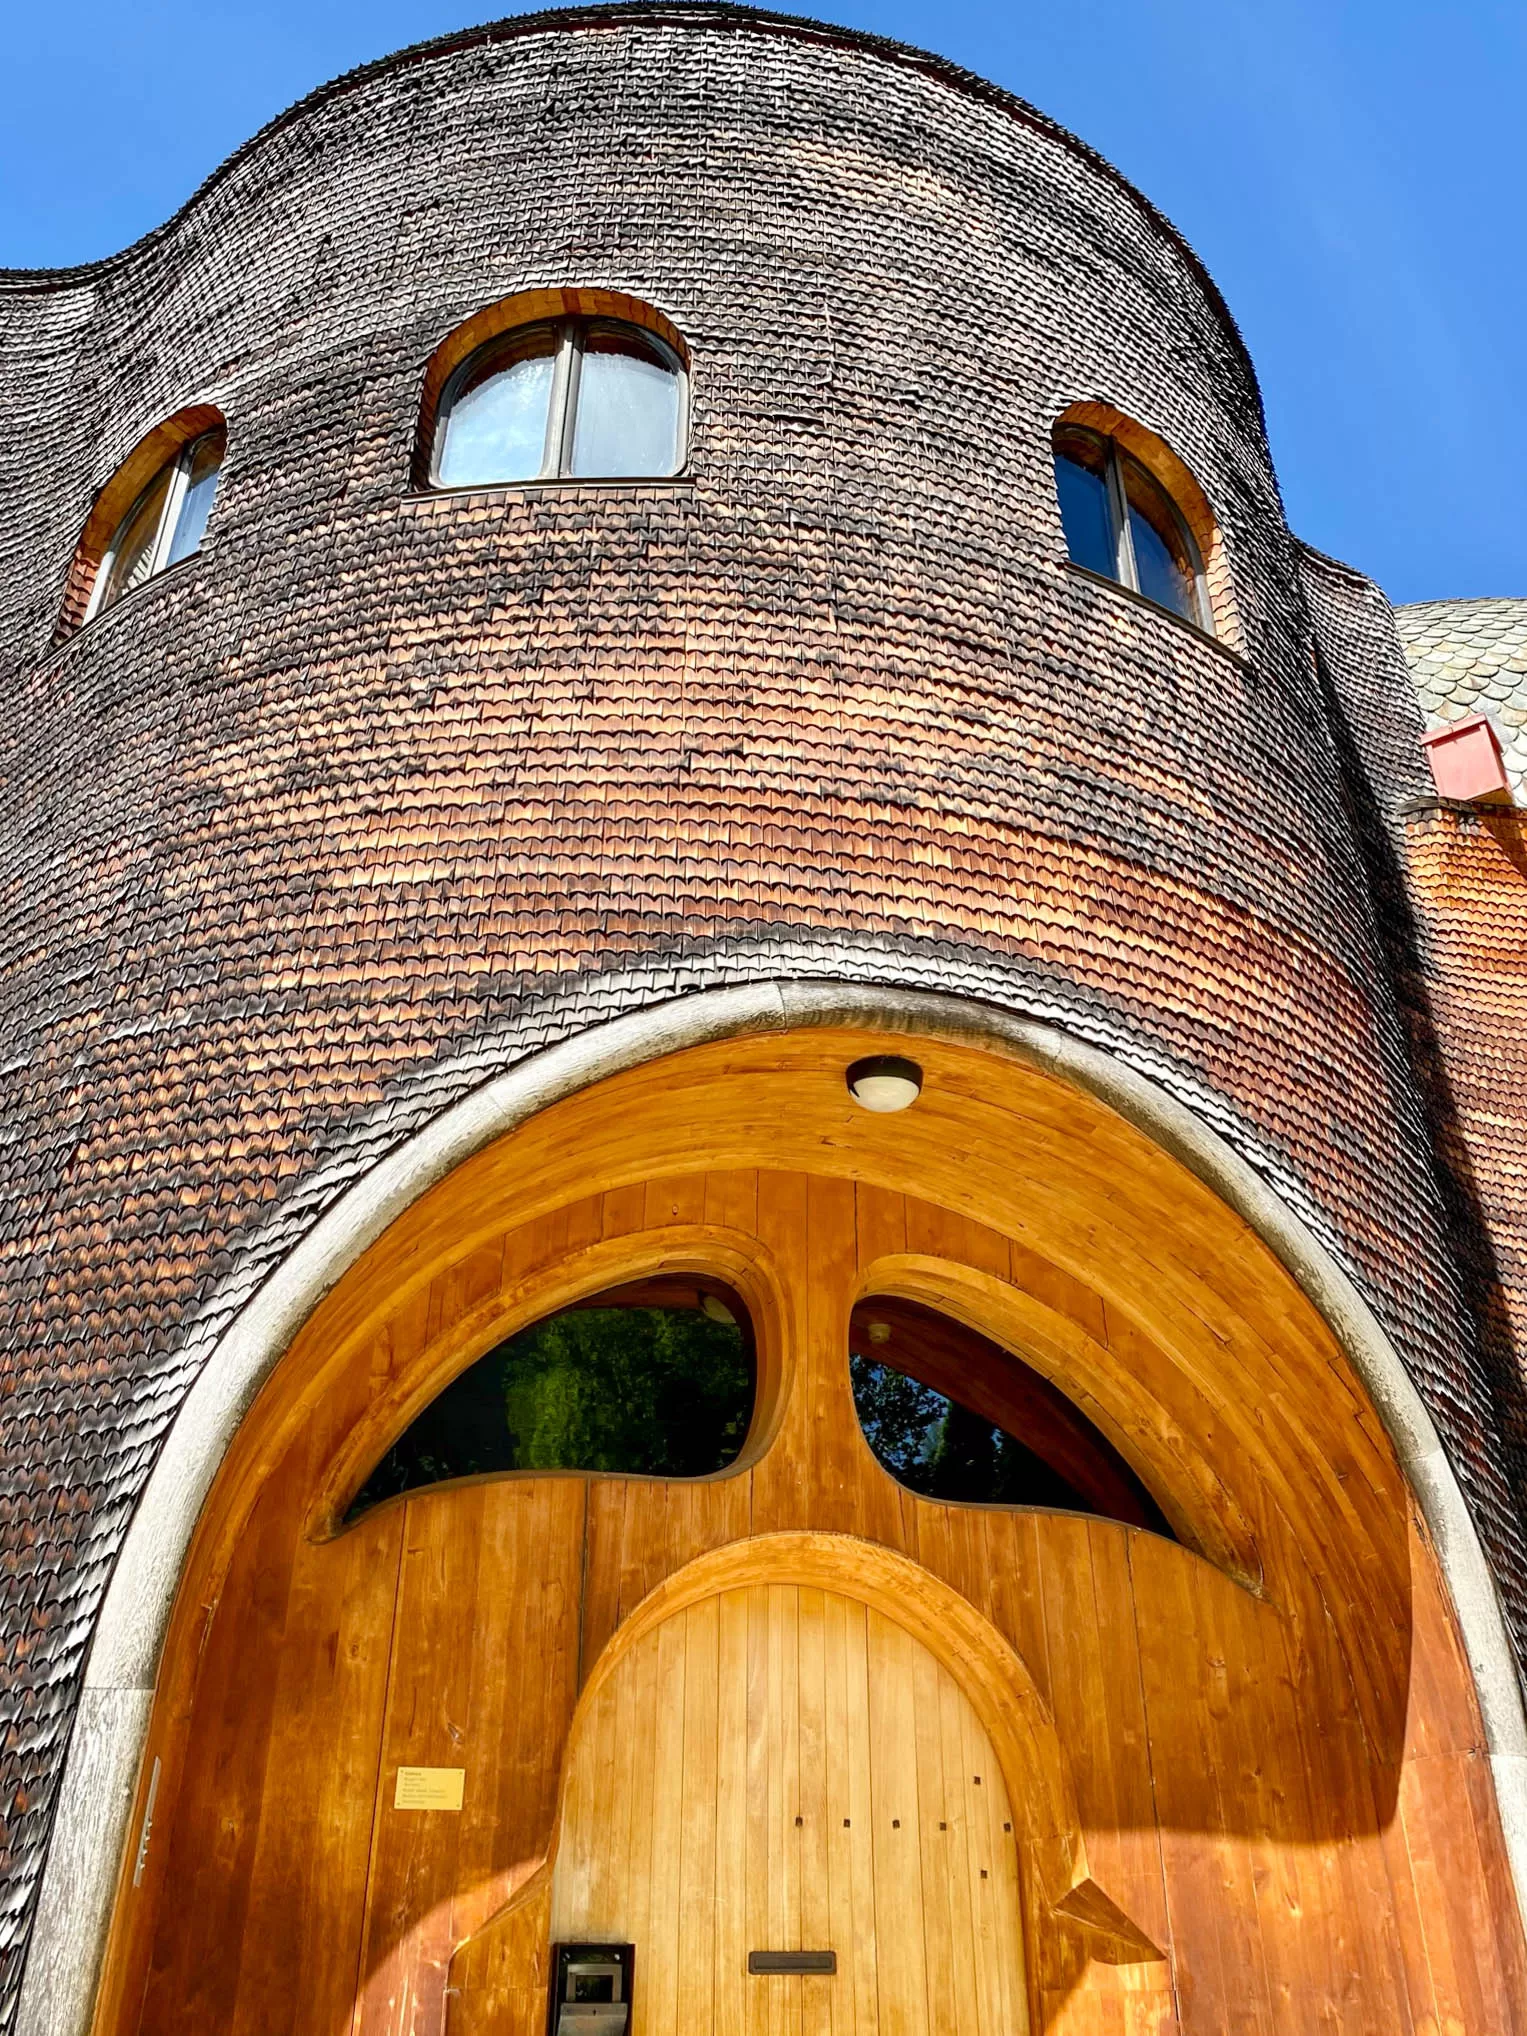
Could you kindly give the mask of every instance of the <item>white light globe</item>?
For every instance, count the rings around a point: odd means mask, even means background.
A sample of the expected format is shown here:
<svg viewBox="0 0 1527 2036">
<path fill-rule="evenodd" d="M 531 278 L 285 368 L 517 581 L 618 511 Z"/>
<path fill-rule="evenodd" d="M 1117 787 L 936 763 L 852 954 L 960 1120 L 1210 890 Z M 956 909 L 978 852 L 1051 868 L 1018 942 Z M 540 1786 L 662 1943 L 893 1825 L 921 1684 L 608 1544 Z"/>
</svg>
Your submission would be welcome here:
<svg viewBox="0 0 1527 2036">
<path fill-rule="evenodd" d="M 877 1114 L 888 1114 L 904 1110 L 917 1100 L 922 1086 L 922 1070 L 915 1062 L 896 1056 L 875 1056 L 856 1062 L 849 1067 L 846 1078 L 850 1093 L 863 1108 Z"/>
</svg>

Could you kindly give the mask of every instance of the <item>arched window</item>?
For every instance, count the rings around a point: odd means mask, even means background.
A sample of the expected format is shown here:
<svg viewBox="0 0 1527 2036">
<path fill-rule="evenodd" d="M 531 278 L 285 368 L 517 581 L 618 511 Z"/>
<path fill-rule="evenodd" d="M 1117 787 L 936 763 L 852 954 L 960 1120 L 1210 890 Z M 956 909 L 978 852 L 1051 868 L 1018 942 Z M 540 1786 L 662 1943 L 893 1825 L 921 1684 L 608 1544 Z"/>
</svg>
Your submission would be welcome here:
<svg viewBox="0 0 1527 2036">
<path fill-rule="evenodd" d="M 223 426 L 217 425 L 182 444 L 154 473 L 117 522 L 100 559 L 84 620 L 89 619 L 155 575 L 199 550 L 212 507 L 227 440 Z"/>
<path fill-rule="evenodd" d="M 601 317 L 569 316 L 515 327 L 489 340 L 459 365 L 442 390 L 430 478 L 436 487 L 451 488 L 557 478 L 627 478 L 673 475 L 685 458 L 686 378 L 678 353 L 656 333 L 625 321 Z"/>
<path fill-rule="evenodd" d="M 606 1292 L 551 1315 L 502 1342 L 456 1377 L 412 1422 L 366 1479 L 346 1515 L 351 1520 L 381 1500 L 449 1480 L 498 1472 L 587 1471 L 687 1479 L 710 1476 L 731 1466 L 746 1442 L 755 1396 L 753 1341 L 746 1306 L 726 1284 L 706 1278 L 653 1278 Z"/>
<path fill-rule="evenodd" d="M 880 1463 L 898 1482 L 927 1497 L 966 1503 L 1034 1506 L 1096 1514 L 1172 1536 L 1166 1518 L 1137 1476 L 1101 1433 L 1051 1383 L 1000 1346 L 935 1309 L 900 1299 L 878 1298 L 859 1302 L 850 1319 L 850 1368 L 855 1404 L 866 1440 Z"/>
<path fill-rule="evenodd" d="M 1064 421 L 1055 428 L 1053 440 L 1056 484 L 1069 555 L 1074 563 L 1125 586 L 1194 625 L 1212 632 L 1214 621 L 1204 582 L 1203 560 L 1187 521 L 1160 481 L 1116 437 L 1075 422 Z"/>
</svg>

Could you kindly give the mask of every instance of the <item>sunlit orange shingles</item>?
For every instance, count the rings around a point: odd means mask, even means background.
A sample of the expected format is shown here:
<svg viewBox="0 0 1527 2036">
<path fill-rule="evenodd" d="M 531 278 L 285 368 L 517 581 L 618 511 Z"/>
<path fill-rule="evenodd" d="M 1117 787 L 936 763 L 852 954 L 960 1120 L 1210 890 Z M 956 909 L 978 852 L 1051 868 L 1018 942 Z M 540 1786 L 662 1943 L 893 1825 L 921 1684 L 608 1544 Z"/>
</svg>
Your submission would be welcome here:
<svg viewBox="0 0 1527 2036">
<path fill-rule="evenodd" d="M 722 787 L 700 804 L 677 788 L 665 797 L 629 794 L 610 803 L 602 852 L 596 855 L 585 828 L 548 859 L 542 829 L 560 817 L 551 807 L 539 823 L 528 814 L 521 852 L 500 863 L 498 909 L 513 924 L 516 889 L 527 948 L 561 898 L 567 932 L 619 937 L 672 914 L 709 932 L 725 931 L 727 902 L 741 895 L 768 901 L 767 917 L 820 917 L 827 928 L 846 919 L 866 929 L 1005 939 L 1019 949 L 1050 950 L 1082 977 L 1096 976 L 1113 994 L 1134 1001 L 1144 975 L 1199 1033 L 1222 1034 L 1240 1043 L 1249 1016 L 1257 1017 L 1267 1053 L 1298 1054 L 1306 1029 L 1293 1023 L 1284 1001 L 1296 993 L 1270 961 L 1269 931 L 1213 898 L 1123 867 L 1116 859 L 962 821 L 952 828 L 896 812 L 870 814 L 850 806 L 745 809 L 730 829 Z M 1050 867 L 1047 904 L 1036 900 L 1025 847 Z M 1302 1066 L 1289 1086 L 1305 1091 L 1312 1070 Z M 1339 975 L 1332 988 L 1349 995 Z M 1355 1008 L 1347 1029 L 1362 1022 Z"/>
<path fill-rule="evenodd" d="M 1407 829 L 1408 874 L 1419 909 L 1438 1043 L 1464 1146 L 1460 1159 L 1488 1225 L 1495 1269 L 1521 1364 L 1527 1338 L 1527 1053 L 1527 833 L 1519 810 L 1465 812 L 1435 808 L 1411 816 Z M 1402 1855 L 1392 1875 L 1398 1886 L 1413 1876 L 1419 1904 L 1409 1945 L 1421 1944 L 1441 2019 L 1502 2016 L 1504 1996 L 1523 1997 L 1523 1975 L 1492 1960 L 1475 1960 L 1450 1933 L 1440 1902 L 1425 1891 L 1474 1883 L 1477 1873 L 1476 1834 L 1494 1821 L 1478 1719 L 1443 1677 L 1429 1674 L 1410 1709 L 1397 1821 L 1386 1841 Z M 1458 1654 L 1453 1625 L 1430 1587 L 1417 1589 L 1417 1628 L 1431 1634 L 1439 1660 Z M 1417 1562 L 1418 1577 L 1430 1585 L 1431 1566 Z M 1418 1670 L 1427 1671 L 1427 1652 L 1417 1649 Z M 1509 1963 L 1517 1948 L 1507 1944 L 1499 1955 Z"/>
<path fill-rule="evenodd" d="M 1468 1166 L 1489 1227 L 1519 1353 L 1527 1353 L 1527 820 L 1517 808 L 1467 814 L 1437 811 L 1412 819 L 1407 831 L 1410 876 L 1421 907 L 1441 1050 L 1467 1149 Z"/>
</svg>

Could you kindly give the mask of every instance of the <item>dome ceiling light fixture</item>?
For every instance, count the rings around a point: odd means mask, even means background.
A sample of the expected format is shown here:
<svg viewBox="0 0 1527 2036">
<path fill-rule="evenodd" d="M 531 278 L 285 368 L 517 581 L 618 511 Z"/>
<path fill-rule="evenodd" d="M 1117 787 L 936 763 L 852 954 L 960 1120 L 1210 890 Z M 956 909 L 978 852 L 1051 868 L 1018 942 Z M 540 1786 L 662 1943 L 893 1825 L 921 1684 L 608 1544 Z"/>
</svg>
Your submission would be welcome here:
<svg viewBox="0 0 1527 2036">
<path fill-rule="evenodd" d="M 916 1101 L 922 1087 L 923 1071 L 916 1062 L 900 1056 L 870 1056 L 851 1063 L 846 1072 L 847 1087 L 856 1101 L 870 1112 L 885 1114 L 903 1111 Z"/>
</svg>

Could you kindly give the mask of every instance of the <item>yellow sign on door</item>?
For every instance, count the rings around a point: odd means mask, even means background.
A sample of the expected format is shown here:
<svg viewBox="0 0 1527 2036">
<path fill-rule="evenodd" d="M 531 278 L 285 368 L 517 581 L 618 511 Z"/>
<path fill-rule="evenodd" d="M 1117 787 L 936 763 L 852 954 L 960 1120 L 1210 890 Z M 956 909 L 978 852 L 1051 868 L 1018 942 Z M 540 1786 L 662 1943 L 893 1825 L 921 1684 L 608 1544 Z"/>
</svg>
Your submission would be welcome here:
<svg viewBox="0 0 1527 2036">
<path fill-rule="evenodd" d="M 394 1808 L 406 1810 L 437 1809 L 455 1811 L 462 1810 L 464 1793 L 464 1769 L 400 1766 L 397 1772 Z"/>
</svg>

